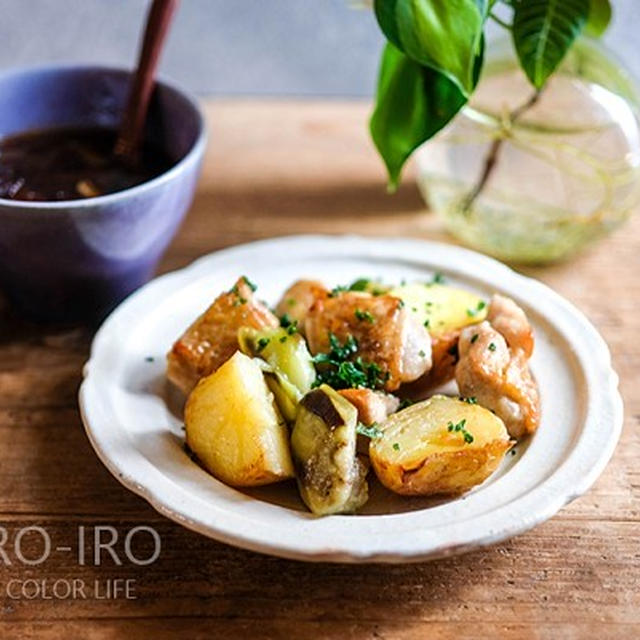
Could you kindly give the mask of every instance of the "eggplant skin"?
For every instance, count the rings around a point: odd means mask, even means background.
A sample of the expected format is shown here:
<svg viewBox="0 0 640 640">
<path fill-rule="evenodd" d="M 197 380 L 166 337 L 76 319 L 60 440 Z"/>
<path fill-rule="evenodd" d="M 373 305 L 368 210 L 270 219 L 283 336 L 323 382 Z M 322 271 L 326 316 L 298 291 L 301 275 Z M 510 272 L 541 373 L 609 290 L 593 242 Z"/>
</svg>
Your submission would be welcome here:
<svg viewBox="0 0 640 640">
<path fill-rule="evenodd" d="M 309 393 L 301 401 L 291 438 L 291 449 L 301 497 L 312 513 L 322 515 L 353 512 L 363 505 L 369 497 L 366 479 L 368 464 L 356 455 L 357 431 L 357 409 L 327 385 L 323 385 Z"/>
</svg>

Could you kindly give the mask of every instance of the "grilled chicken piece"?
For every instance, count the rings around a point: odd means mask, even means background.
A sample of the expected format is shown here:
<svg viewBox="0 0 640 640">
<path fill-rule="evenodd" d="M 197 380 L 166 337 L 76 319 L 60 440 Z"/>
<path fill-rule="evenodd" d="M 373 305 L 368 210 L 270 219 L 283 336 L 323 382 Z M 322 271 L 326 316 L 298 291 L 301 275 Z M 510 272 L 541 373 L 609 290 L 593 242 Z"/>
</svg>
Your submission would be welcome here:
<svg viewBox="0 0 640 640">
<path fill-rule="evenodd" d="M 510 350 L 522 350 L 528 359 L 532 356 L 534 344 L 533 332 L 524 312 L 512 299 L 495 293 L 492 299 L 488 310 L 487 319 L 494 329 L 504 337 Z"/>
<path fill-rule="evenodd" d="M 504 422 L 511 437 L 520 438 L 535 431 L 539 424 L 540 414 L 538 389 L 529 369 L 528 360 L 533 348 L 533 338 L 531 328 L 522 310 L 510 299 L 494 295 L 488 316 L 493 322 L 486 321 L 466 328 L 462 331 L 458 345 L 459 361 L 456 367 L 456 379 L 461 395 L 469 397 L 474 396 L 479 404 L 494 411 Z"/>
<path fill-rule="evenodd" d="M 350 402 L 358 410 L 358 421 L 367 426 L 384 421 L 391 414 L 398 410 L 400 402 L 399 399 L 392 395 L 364 388 L 354 388 L 341 390 L 337 392 Z"/>
<path fill-rule="evenodd" d="M 307 315 L 305 322 L 305 332 L 312 355 L 330 351 L 329 335 L 334 334 L 342 344 L 351 336 L 356 339 L 358 346 L 357 355 L 367 362 L 377 364 L 387 378 L 383 388 L 387 391 L 395 391 L 402 383 L 417 379 L 431 368 L 431 342 L 429 334 L 422 324 L 403 308 L 403 304 L 398 298 L 388 295 L 373 296 L 367 293 L 347 291 L 335 296 L 317 299 Z"/>
<path fill-rule="evenodd" d="M 296 322 L 300 331 L 304 334 L 304 326 L 306 317 L 310 309 L 317 300 L 328 298 L 329 292 L 321 282 L 309 280 L 299 280 L 294 283 L 283 295 L 276 307 L 276 312 L 279 317 L 286 315 L 294 322 Z"/>
<path fill-rule="evenodd" d="M 454 378 L 456 365 L 458 361 L 458 342 L 461 330 L 457 329 L 432 339 L 431 343 L 432 353 L 432 367 L 427 373 L 414 382 L 402 385 L 398 393 L 401 397 L 410 399 L 414 401 L 421 400 L 432 394 L 433 389 L 445 384 Z"/>
<path fill-rule="evenodd" d="M 174 344 L 167 357 L 168 363 L 167 376 L 171 382 L 188 395 L 199 379 L 214 372 L 239 349 L 237 337 L 238 329 L 244 326 L 260 329 L 278 327 L 279 323 L 275 315 L 263 304 L 255 299 L 252 288 L 244 277 L 241 277 L 230 291 L 222 293 L 211 305 L 184 333 Z"/>
</svg>

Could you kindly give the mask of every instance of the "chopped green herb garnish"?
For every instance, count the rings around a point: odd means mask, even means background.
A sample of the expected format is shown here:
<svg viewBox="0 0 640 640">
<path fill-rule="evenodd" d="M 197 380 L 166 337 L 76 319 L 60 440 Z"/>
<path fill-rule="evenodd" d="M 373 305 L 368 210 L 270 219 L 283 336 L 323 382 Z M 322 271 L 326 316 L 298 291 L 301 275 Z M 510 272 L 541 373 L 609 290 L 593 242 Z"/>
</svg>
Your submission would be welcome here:
<svg viewBox="0 0 640 640">
<path fill-rule="evenodd" d="M 488 345 L 488 349 L 493 352 L 494 351 L 495 351 L 497 347 L 496 347 L 495 343 L 492 342 Z"/>
<path fill-rule="evenodd" d="M 297 330 L 297 326 L 298 322 L 297 320 L 292 320 L 289 315 L 286 313 L 280 317 L 280 327 L 287 329 L 287 333 L 290 335 L 294 334 Z"/>
<path fill-rule="evenodd" d="M 378 427 L 377 423 L 374 423 L 368 426 L 358 421 L 356 428 L 356 432 L 369 438 L 374 439 L 382 437 L 382 431 Z"/>
<path fill-rule="evenodd" d="M 424 321 L 424 327 L 429 328 L 430 322 L 430 320 L 428 319 Z"/>
<path fill-rule="evenodd" d="M 154 362 L 154 357 L 152 356 L 147 356 L 146 358 L 145 356 L 145 361 L 148 362 Z"/>
<path fill-rule="evenodd" d="M 329 333 L 329 343 L 330 349 L 328 353 L 319 353 L 313 357 L 314 364 L 320 365 L 314 387 L 324 383 L 335 389 L 354 388 L 364 387 L 374 389 L 381 388 L 389 378 L 389 373 L 382 370 L 376 363 L 364 361 L 361 357 L 357 356 L 358 346 L 357 340 L 350 334 L 343 344 L 333 333 Z"/>
<path fill-rule="evenodd" d="M 393 448 L 395 451 L 399 451 L 400 450 L 400 446 L 397 442 L 392 444 Z"/>
<path fill-rule="evenodd" d="M 486 302 L 482 301 L 479 301 L 475 309 L 467 309 L 467 315 L 470 317 L 474 317 L 481 311 L 486 307 Z"/>
<path fill-rule="evenodd" d="M 402 309 L 405 305 L 405 304 L 404 300 L 400 299 L 398 299 L 398 309 Z"/>
<path fill-rule="evenodd" d="M 286 328 L 292 324 L 292 321 L 290 317 L 287 313 L 284 313 L 280 318 L 280 326 L 284 328 Z"/>
<path fill-rule="evenodd" d="M 282 336 L 279 338 L 279 342 L 282 343 L 283 343 L 287 341 L 287 336 Z"/>
<path fill-rule="evenodd" d="M 333 298 L 334 297 L 338 296 L 340 293 L 348 291 L 348 287 L 347 287 L 343 285 L 338 285 L 332 289 L 329 294 L 329 297 Z"/>
<path fill-rule="evenodd" d="M 257 353 L 259 353 L 264 350 L 269 343 L 270 342 L 270 338 L 263 337 L 258 340 L 256 349 Z"/>
<path fill-rule="evenodd" d="M 466 443 L 471 443 L 475 440 L 473 436 L 466 428 L 466 419 L 462 419 L 461 421 L 455 424 L 453 422 L 449 421 L 447 428 L 448 432 L 461 433 L 465 442 Z"/>
<path fill-rule="evenodd" d="M 406 408 L 414 404 L 414 401 L 408 398 L 403 398 L 400 402 L 399 406 L 399 410 L 405 409 Z"/>
<path fill-rule="evenodd" d="M 475 343 L 478 339 L 479 338 L 479 334 L 476 333 L 471 337 L 470 342 L 471 344 Z"/>
<path fill-rule="evenodd" d="M 432 279 L 432 283 L 436 284 L 440 284 L 444 283 L 445 279 L 442 273 L 440 272 L 436 272 L 433 277 Z"/>
<path fill-rule="evenodd" d="M 251 290 L 254 293 L 257 289 L 257 285 L 254 284 L 248 277 L 243 275 L 242 278 L 247 285 Z"/>
<path fill-rule="evenodd" d="M 287 306 L 292 307 L 296 305 L 297 303 L 296 299 L 292 298 L 289 298 L 286 302 Z"/>
<path fill-rule="evenodd" d="M 515 448 L 513 448 L 510 450 L 510 454 L 513 456 L 515 456 L 517 452 Z"/>
<path fill-rule="evenodd" d="M 459 399 L 464 402 L 471 405 L 476 405 L 477 403 L 477 398 L 474 396 L 468 397 L 464 397 L 460 396 Z"/>
<path fill-rule="evenodd" d="M 348 288 L 351 291 L 355 291 L 362 292 L 367 291 L 370 283 L 370 280 L 366 278 L 360 278 L 351 283 Z"/>
<path fill-rule="evenodd" d="M 360 309 L 356 309 L 354 313 L 356 318 L 360 321 L 366 321 L 372 324 L 376 323 L 375 322 L 375 317 L 368 311 L 364 311 Z"/>
<path fill-rule="evenodd" d="M 418 354 L 419 356 L 423 358 L 426 357 L 426 354 L 424 350 L 420 350 Z"/>
</svg>

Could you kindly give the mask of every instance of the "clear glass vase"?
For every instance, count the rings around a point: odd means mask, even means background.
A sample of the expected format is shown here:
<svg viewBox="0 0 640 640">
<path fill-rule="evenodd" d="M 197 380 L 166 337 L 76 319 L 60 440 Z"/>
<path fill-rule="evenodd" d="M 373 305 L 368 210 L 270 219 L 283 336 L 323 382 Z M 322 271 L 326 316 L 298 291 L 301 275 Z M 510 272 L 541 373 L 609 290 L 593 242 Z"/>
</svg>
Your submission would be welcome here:
<svg viewBox="0 0 640 640">
<path fill-rule="evenodd" d="M 585 38 L 576 43 L 566 60 L 537 97 L 519 68 L 509 41 L 492 43 L 483 76 L 471 102 L 445 130 L 418 150 L 419 184 L 428 203 L 443 219 L 448 229 L 466 244 L 507 261 L 537 263 L 560 260 L 622 224 L 640 200 L 640 92 L 632 77 L 611 54 L 597 43 Z"/>
</svg>

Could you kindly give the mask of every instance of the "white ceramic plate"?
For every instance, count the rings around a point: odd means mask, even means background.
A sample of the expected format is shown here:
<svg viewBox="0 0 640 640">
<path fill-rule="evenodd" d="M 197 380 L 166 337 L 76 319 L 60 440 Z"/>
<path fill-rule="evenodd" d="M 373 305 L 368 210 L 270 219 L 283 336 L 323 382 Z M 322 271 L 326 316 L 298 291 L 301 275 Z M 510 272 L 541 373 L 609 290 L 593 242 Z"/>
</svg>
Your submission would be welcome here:
<svg viewBox="0 0 640 640">
<path fill-rule="evenodd" d="M 223 542 L 266 553 L 305 560 L 353 562 L 385 561 L 390 562 L 416 561 L 459 552 L 494 543 L 524 531 L 552 516 L 564 505 L 587 490 L 602 471 L 613 452 L 622 426 L 622 403 L 606 345 L 592 325 L 570 304 L 544 285 L 520 275 L 492 259 L 461 248 L 418 240 L 304 236 L 267 240 L 206 255 L 186 269 L 160 277 L 127 299 L 106 321 L 95 337 L 79 396 L 86 431 L 100 459 L 124 485 L 150 502 L 158 511 L 185 526 Z M 259 285 L 258 295 L 273 304 L 292 281 L 305 276 L 317 277 L 332 286 L 366 276 L 393 282 L 430 279 L 437 270 L 450 282 L 489 297 L 495 290 L 512 297 L 525 309 L 535 329 L 536 344 L 532 367 L 541 391 L 542 421 L 536 436 L 521 445 L 484 484 L 462 497 L 439 501 L 392 495 L 374 482 L 369 503 L 360 515 L 315 518 L 302 507 L 293 482 L 243 493 L 222 484 L 189 459 L 183 448 L 182 422 L 167 406 L 164 375 L 165 355 L 176 338 L 219 292 L 228 288 L 243 273 Z"/>
</svg>

